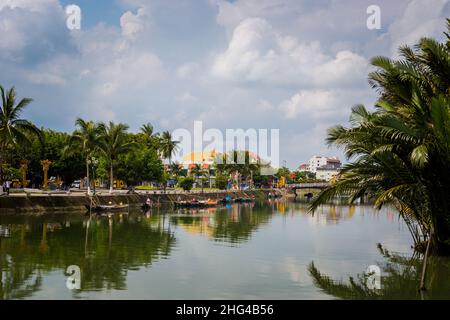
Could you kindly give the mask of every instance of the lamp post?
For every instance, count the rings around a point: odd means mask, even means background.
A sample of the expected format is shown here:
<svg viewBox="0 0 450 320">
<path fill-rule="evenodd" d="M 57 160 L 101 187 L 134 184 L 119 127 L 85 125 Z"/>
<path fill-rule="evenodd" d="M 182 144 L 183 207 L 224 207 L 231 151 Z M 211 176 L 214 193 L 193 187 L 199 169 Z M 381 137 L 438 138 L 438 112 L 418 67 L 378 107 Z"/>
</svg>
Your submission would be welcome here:
<svg viewBox="0 0 450 320">
<path fill-rule="evenodd" d="M 91 165 L 92 165 L 93 179 L 94 182 L 93 187 L 93 195 L 97 194 L 96 193 L 96 183 L 95 172 L 96 167 L 98 164 L 98 159 L 97 159 L 94 157 L 92 157 L 92 158 L 88 160 L 88 164 Z M 88 182 L 88 188 L 90 188 L 90 182 Z"/>
</svg>

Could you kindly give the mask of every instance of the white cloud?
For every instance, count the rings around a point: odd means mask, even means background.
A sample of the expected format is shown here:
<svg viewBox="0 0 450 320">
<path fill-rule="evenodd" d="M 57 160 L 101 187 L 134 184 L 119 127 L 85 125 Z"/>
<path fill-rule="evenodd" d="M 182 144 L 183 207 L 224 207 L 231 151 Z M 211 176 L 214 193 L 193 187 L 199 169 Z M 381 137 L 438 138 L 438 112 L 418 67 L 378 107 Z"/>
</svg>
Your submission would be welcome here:
<svg viewBox="0 0 450 320">
<path fill-rule="evenodd" d="M 188 79 L 192 77 L 199 71 L 199 67 L 198 64 L 194 63 L 186 63 L 177 68 L 176 75 L 179 79 Z"/>
<path fill-rule="evenodd" d="M 383 36 L 388 37 L 390 44 L 390 51 L 391 55 L 396 56 L 398 53 L 398 47 L 405 44 L 412 45 L 416 44 L 420 38 L 427 36 L 441 37 L 442 33 L 445 29 L 445 21 L 443 18 L 450 15 L 449 0 L 412 0 L 406 7 L 403 15 L 393 22 L 389 27 L 388 33 Z"/>
<path fill-rule="evenodd" d="M 122 29 L 122 33 L 125 37 L 129 37 L 131 38 L 136 37 L 138 33 L 148 28 L 150 24 L 150 18 L 149 11 L 146 7 L 142 7 L 138 9 L 136 14 L 131 13 L 133 12 L 128 11 L 121 16 L 120 21 L 120 25 Z"/>
<path fill-rule="evenodd" d="M 315 118 L 324 117 L 335 114 L 339 112 L 339 108 L 337 107 L 338 101 L 337 92 L 320 90 L 318 91 L 302 91 L 296 94 L 289 99 L 280 104 L 280 110 L 284 113 L 287 118 L 295 118 L 300 114 L 305 117 L 310 117 Z"/>
<path fill-rule="evenodd" d="M 294 37 L 282 35 L 276 32 L 266 20 L 259 18 L 248 18 L 241 22 L 234 31 L 226 51 L 218 55 L 212 67 L 212 74 L 219 78 L 239 82 L 256 82 L 285 85 L 326 86 L 340 86 L 360 84 L 364 78 L 368 67 L 368 61 L 363 57 L 349 51 L 340 51 L 333 57 L 324 53 L 318 41 L 307 43 L 299 43 Z"/>
<path fill-rule="evenodd" d="M 197 100 L 198 99 L 189 92 L 186 92 L 179 96 L 177 96 L 176 100 L 182 102 L 193 102 Z"/>
<path fill-rule="evenodd" d="M 375 94 L 366 83 L 368 62 L 373 55 L 393 53 L 399 44 L 415 42 L 422 35 L 440 36 L 449 10 L 448 0 L 378 0 L 382 13 L 382 31 L 371 31 L 366 28 L 366 9 L 372 0 L 335 0 L 317 1 L 291 0 L 222 0 L 169 2 L 162 0 L 121 0 L 114 3 L 119 19 L 112 21 L 98 13 L 98 23 L 91 27 L 96 7 L 86 3 L 82 11 L 91 10 L 90 23 L 83 24 L 83 30 L 71 32 L 65 27 L 65 13 L 59 0 L 0 0 L 0 65 L 3 86 L 15 85 L 21 94 L 35 98 L 29 110 L 31 119 L 42 125 L 70 131 L 77 116 L 99 120 L 113 120 L 129 123 L 134 130 L 150 120 L 158 130 L 190 126 L 195 119 L 204 120 L 207 127 L 228 128 L 279 128 L 283 146 L 281 158 L 294 165 L 325 149 L 324 142 L 327 126 L 347 122 L 351 106 L 357 103 L 373 104 Z M 291 147 L 301 142 L 301 148 Z"/>
</svg>

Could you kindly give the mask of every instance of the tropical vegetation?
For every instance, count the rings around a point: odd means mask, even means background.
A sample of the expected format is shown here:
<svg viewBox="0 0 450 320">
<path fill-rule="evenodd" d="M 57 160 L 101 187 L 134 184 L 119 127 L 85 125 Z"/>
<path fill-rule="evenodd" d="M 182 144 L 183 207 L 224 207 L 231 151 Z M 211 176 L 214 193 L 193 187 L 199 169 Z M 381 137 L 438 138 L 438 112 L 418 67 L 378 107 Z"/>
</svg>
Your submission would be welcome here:
<svg viewBox="0 0 450 320">
<path fill-rule="evenodd" d="M 373 112 L 360 105 L 353 107 L 349 127 L 337 126 L 329 130 L 327 141 L 331 145 L 343 148 L 350 162 L 344 167 L 335 183 L 321 193 L 314 201 L 311 208 L 313 210 L 337 196 L 346 196 L 351 204 L 364 196 L 373 199 L 376 207 L 380 208 L 385 205 L 394 205 L 406 222 L 413 236 L 417 249 L 424 249 L 426 242 L 432 252 L 442 254 L 450 254 L 450 92 L 450 36 L 445 32 L 446 42 L 441 43 L 434 39 L 424 38 L 414 47 L 404 46 L 400 48 L 401 59 L 397 60 L 381 57 L 373 58 L 372 65 L 377 69 L 369 75 L 370 84 L 380 95 Z M 450 33 L 450 19 L 447 26 Z"/>
</svg>

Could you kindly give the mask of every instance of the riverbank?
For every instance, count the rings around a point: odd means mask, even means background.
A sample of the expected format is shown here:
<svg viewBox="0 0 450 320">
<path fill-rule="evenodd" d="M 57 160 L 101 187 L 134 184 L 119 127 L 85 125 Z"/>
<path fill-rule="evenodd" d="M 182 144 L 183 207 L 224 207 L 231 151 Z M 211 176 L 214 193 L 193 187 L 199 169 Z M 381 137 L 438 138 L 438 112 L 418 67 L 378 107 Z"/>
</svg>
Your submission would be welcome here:
<svg viewBox="0 0 450 320">
<path fill-rule="evenodd" d="M 76 194 L 45 194 L 13 196 L 0 196 L 0 215 L 7 214 L 40 214 L 48 212 L 58 213 L 79 212 L 86 212 L 85 206 L 90 204 L 90 197 L 82 193 Z M 148 196 L 153 203 L 168 206 L 172 205 L 174 201 L 180 200 L 205 199 L 218 199 L 230 196 L 234 198 L 255 196 L 258 199 L 262 200 L 267 198 L 270 193 L 275 193 L 282 195 L 281 191 L 275 190 L 253 190 L 249 191 L 233 191 L 197 192 L 170 192 L 166 193 L 146 192 L 142 192 L 127 194 L 100 194 L 95 197 L 97 204 L 128 204 L 132 207 L 140 207 L 146 200 Z"/>
</svg>

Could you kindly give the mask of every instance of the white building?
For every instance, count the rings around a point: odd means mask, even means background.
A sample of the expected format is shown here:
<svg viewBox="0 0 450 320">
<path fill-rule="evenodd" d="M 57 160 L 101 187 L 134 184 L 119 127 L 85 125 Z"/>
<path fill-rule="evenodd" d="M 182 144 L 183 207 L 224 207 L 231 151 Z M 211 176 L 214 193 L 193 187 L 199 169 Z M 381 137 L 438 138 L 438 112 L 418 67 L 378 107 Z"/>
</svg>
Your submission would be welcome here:
<svg viewBox="0 0 450 320">
<path fill-rule="evenodd" d="M 341 161 L 336 157 L 331 157 L 313 156 L 309 161 L 309 170 L 310 172 L 317 173 L 317 169 L 323 167 L 325 167 L 329 169 L 340 169 L 341 165 Z"/>
<path fill-rule="evenodd" d="M 316 174 L 316 179 L 321 180 L 329 181 L 339 173 L 341 166 L 341 161 L 336 157 L 329 157 L 315 156 L 310 159 L 308 163 L 302 164 L 297 168 L 297 171 L 302 172 L 311 172 Z"/>
<path fill-rule="evenodd" d="M 340 169 L 329 166 L 323 166 L 316 169 L 316 179 L 321 180 L 328 181 L 332 180 L 335 176 L 339 174 L 339 170 Z"/>
</svg>

